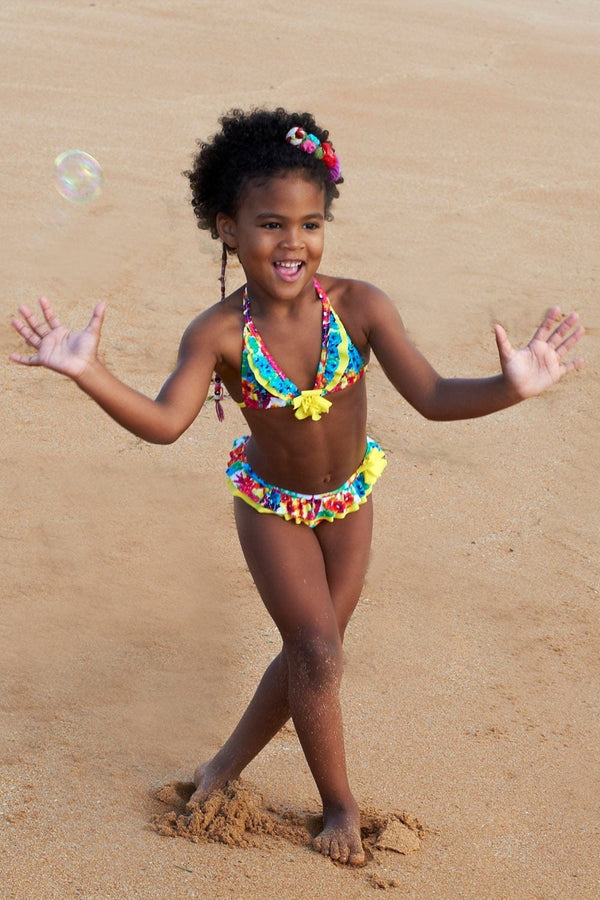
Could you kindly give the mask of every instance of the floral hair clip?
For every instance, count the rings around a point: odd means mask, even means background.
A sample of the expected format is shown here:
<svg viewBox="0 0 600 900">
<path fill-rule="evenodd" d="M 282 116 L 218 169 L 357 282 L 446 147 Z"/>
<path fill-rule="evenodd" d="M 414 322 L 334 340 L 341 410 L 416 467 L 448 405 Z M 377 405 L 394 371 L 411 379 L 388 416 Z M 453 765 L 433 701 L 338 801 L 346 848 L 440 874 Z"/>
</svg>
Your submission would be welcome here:
<svg viewBox="0 0 600 900">
<path fill-rule="evenodd" d="M 293 126 L 286 135 L 286 141 L 292 145 L 309 154 L 313 154 L 318 159 L 322 159 L 328 169 L 328 180 L 335 183 L 339 181 L 341 177 L 341 168 L 339 160 L 331 144 L 326 141 L 321 142 L 315 135 L 307 132 L 299 126 Z"/>
</svg>

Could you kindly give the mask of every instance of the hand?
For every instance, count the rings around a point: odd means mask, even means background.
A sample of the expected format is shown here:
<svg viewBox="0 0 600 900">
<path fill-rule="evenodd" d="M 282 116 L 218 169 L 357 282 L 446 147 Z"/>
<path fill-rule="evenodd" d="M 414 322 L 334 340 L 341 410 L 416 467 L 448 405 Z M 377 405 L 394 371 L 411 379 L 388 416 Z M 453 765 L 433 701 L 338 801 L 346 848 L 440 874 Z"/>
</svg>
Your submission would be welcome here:
<svg viewBox="0 0 600 900">
<path fill-rule="evenodd" d="M 36 352 L 31 357 L 14 353 L 9 358 L 16 363 L 31 366 L 43 366 L 76 379 L 81 375 L 90 362 L 96 358 L 97 351 L 105 309 L 105 303 L 99 303 L 95 308 L 88 326 L 81 332 L 73 333 L 63 326 L 53 311 L 48 300 L 43 296 L 39 302 L 45 321 L 40 322 L 26 306 L 19 307 L 19 311 L 25 321 L 15 319 L 11 322 L 15 329 Z"/>
<path fill-rule="evenodd" d="M 555 383 L 565 374 L 583 366 L 583 359 L 577 358 L 568 362 L 562 362 L 565 355 L 580 340 L 584 333 L 584 327 L 577 326 L 578 318 L 577 313 L 571 313 L 563 319 L 560 309 L 554 306 L 547 314 L 527 346 L 516 351 L 510 343 L 503 327 L 497 324 L 494 329 L 503 373 L 508 383 L 517 393 L 520 400 L 538 395 Z"/>
</svg>

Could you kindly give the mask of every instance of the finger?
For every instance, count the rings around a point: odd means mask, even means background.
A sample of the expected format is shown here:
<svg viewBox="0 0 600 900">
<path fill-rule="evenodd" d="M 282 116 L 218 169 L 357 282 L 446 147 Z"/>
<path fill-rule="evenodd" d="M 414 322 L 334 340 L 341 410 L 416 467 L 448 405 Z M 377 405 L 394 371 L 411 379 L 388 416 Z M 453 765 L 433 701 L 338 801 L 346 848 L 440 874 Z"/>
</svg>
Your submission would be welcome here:
<svg viewBox="0 0 600 900">
<path fill-rule="evenodd" d="M 506 332 L 502 325 L 497 323 L 494 327 L 495 337 L 500 357 L 502 361 L 507 362 L 512 356 L 514 352 L 513 348 L 509 340 Z"/>
<path fill-rule="evenodd" d="M 570 372 L 578 370 L 582 368 L 584 364 L 583 358 L 577 358 L 574 360 L 566 363 L 562 363 L 560 367 L 561 372 L 561 376 Z"/>
<path fill-rule="evenodd" d="M 9 359 L 14 362 L 22 365 L 31 366 L 35 366 L 39 365 L 39 359 L 37 354 L 33 356 L 29 357 L 14 353 L 10 355 Z"/>
<path fill-rule="evenodd" d="M 16 331 L 20 333 L 20 329 L 25 326 L 24 325 L 24 324 L 20 319 L 14 318 L 10 321 L 12 326 Z"/>
<path fill-rule="evenodd" d="M 33 312 L 26 305 L 22 305 L 18 307 L 18 311 L 26 322 L 30 325 L 36 321 Z"/>
<path fill-rule="evenodd" d="M 561 358 L 568 353 L 571 348 L 584 336 L 586 330 L 582 327 L 579 327 L 556 347 L 556 353 Z"/>
<path fill-rule="evenodd" d="M 535 333 L 532 340 L 536 340 L 547 341 L 549 336 L 554 330 L 557 324 L 562 318 L 562 314 L 559 307 L 557 306 L 550 309 Z"/>
<path fill-rule="evenodd" d="M 578 313 L 573 312 L 566 316 L 563 320 L 554 330 L 550 335 L 547 342 L 552 346 L 557 347 L 559 346 L 565 336 L 569 333 L 579 320 Z"/>
<path fill-rule="evenodd" d="M 19 311 L 23 316 L 31 330 L 41 337 L 44 337 L 48 332 L 44 325 L 40 323 L 34 313 L 26 306 L 20 306 Z"/>
<path fill-rule="evenodd" d="M 54 329 L 60 327 L 60 322 L 53 310 L 48 299 L 44 296 L 42 296 L 39 301 L 42 311 L 50 329 Z"/>
<path fill-rule="evenodd" d="M 96 306 L 93 311 L 88 327 L 94 334 L 99 337 L 101 332 L 102 326 L 104 320 L 106 305 L 104 302 L 100 302 Z"/>
<path fill-rule="evenodd" d="M 12 320 L 12 324 L 16 331 L 22 336 L 24 340 L 32 346 L 38 348 L 41 343 L 41 338 L 26 324 L 19 319 Z"/>
</svg>

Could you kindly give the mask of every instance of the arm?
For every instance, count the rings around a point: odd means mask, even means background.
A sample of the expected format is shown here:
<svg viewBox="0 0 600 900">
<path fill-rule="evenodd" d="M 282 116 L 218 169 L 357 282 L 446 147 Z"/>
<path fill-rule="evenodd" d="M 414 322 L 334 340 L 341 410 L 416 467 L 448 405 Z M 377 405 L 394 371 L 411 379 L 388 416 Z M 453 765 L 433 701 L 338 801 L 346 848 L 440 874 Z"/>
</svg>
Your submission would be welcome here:
<svg viewBox="0 0 600 900">
<path fill-rule="evenodd" d="M 391 383 L 421 414 L 430 419 L 440 421 L 480 417 L 500 410 L 543 392 L 567 373 L 584 365 L 581 359 L 564 362 L 564 355 L 583 337 L 584 329 L 577 326 L 578 316 L 574 312 L 563 319 L 557 306 L 548 312 L 526 348 L 515 350 L 501 325 L 494 326 L 502 373 L 488 378 L 461 379 L 442 378 L 409 340 L 397 310 L 386 296 L 372 289 L 369 301 L 369 343 Z"/>
<path fill-rule="evenodd" d="M 72 333 L 61 324 L 46 298 L 41 298 L 40 303 L 45 321 L 41 323 L 27 307 L 20 307 L 20 312 L 24 320 L 13 320 L 13 326 L 36 352 L 29 357 L 18 354 L 11 355 L 12 361 L 29 366 L 43 366 L 68 376 L 120 425 L 145 440 L 155 443 L 170 443 L 177 439 L 196 417 L 206 397 L 216 360 L 201 329 L 192 324 L 182 339 L 177 366 L 154 400 L 132 389 L 110 373 L 98 359 L 97 351 L 105 310 L 104 304 L 98 304 L 87 327 L 82 332 Z"/>
</svg>

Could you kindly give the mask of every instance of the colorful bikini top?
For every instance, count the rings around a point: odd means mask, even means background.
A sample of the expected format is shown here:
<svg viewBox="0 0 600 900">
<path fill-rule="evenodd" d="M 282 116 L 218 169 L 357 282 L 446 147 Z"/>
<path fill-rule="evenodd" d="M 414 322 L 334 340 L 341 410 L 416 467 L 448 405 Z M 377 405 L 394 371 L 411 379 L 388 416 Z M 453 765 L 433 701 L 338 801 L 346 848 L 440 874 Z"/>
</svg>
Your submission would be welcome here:
<svg viewBox="0 0 600 900">
<path fill-rule="evenodd" d="M 250 313 L 250 303 L 246 286 L 243 293 L 243 311 L 244 319 L 241 379 L 243 400 L 239 405 L 243 407 L 263 409 L 292 406 L 298 419 L 310 418 L 315 421 L 319 420 L 322 414 L 328 412 L 332 403 L 324 395 L 349 387 L 363 376 L 367 367 L 360 353 L 351 340 L 340 319 L 332 308 L 328 297 L 316 279 L 313 279 L 316 292 L 322 304 L 322 338 L 320 359 L 313 389 L 301 391 L 285 374 L 272 357 L 255 326 Z"/>
</svg>

